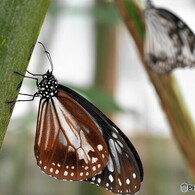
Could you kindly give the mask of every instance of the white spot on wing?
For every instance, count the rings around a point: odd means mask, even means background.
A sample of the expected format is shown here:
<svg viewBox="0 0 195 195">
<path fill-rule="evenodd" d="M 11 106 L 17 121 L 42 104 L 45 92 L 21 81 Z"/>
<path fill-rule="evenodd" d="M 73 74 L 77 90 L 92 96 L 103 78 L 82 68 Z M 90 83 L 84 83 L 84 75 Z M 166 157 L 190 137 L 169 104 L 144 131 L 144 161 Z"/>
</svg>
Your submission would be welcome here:
<svg viewBox="0 0 195 195">
<path fill-rule="evenodd" d="M 64 171 L 64 176 L 67 176 L 68 175 L 68 171 Z"/>
<path fill-rule="evenodd" d="M 113 131 L 112 136 L 117 139 L 118 137 Z"/>
<path fill-rule="evenodd" d="M 133 174 L 133 178 L 135 179 L 136 178 L 136 174 L 134 172 Z"/>
<path fill-rule="evenodd" d="M 97 157 L 92 157 L 92 163 L 96 163 L 98 159 Z"/>
<path fill-rule="evenodd" d="M 89 172 L 86 172 L 86 176 L 90 175 L 89 174 Z"/>
<path fill-rule="evenodd" d="M 120 178 L 118 178 L 118 182 L 121 187 L 122 185 Z"/>
<path fill-rule="evenodd" d="M 84 173 L 82 172 L 80 172 L 80 176 L 83 176 Z"/>
<path fill-rule="evenodd" d="M 74 176 L 74 172 L 73 173 L 72 171 L 71 176 Z"/>
<path fill-rule="evenodd" d="M 110 174 L 108 178 L 109 178 L 110 182 L 112 183 L 114 180 L 113 176 Z"/>
<path fill-rule="evenodd" d="M 103 149 L 103 147 L 100 143 L 98 146 L 97 144 L 97 149 L 100 151 L 104 150 Z"/>
<path fill-rule="evenodd" d="M 101 182 L 101 178 L 98 178 L 97 181 L 100 185 Z"/>
<path fill-rule="evenodd" d="M 129 185 L 130 184 L 130 180 L 128 179 L 126 179 L 126 184 Z"/>
<path fill-rule="evenodd" d="M 96 166 L 93 166 L 92 169 L 94 171 L 96 171 Z"/>
</svg>

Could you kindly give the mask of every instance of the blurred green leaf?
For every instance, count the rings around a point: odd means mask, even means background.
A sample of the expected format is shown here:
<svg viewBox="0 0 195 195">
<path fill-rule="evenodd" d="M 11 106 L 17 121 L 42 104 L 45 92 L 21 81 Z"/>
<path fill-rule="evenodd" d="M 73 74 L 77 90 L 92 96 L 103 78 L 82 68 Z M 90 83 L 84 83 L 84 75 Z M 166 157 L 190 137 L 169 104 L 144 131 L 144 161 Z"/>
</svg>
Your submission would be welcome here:
<svg viewBox="0 0 195 195">
<path fill-rule="evenodd" d="M 116 24 L 116 22 L 119 22 L 120 15 L 119 15 L 117 10 L 115 6 L 112 4 L 108 3 L 107 2 L 105 6 L 99 5 L 92 6 L 88 7 L 84 6 L 85 7 L 79 6 L 64 6 L 57 4 L 55 4 L 49 8 L 49 13 L 54 16 L 58 16 L 61 13 L 75 15 L 88 15 L 93 17 L 96 21 L 109 24 Z"/>
<path fill-rule="evenodd" d="M 122 112 L 123 110 L 123 108 L 121 108 L 113 97 L 108 94 L 105 90 L 100 87 L 94 87 L 94 86 L 86 88 L 74 86 L 71 86 L 69 85 L 70 88 L 72 88 L 82 94 L 94 104 L 98 108 L 102 111 L 107 113 L 118 112 Z"/>
</svg>

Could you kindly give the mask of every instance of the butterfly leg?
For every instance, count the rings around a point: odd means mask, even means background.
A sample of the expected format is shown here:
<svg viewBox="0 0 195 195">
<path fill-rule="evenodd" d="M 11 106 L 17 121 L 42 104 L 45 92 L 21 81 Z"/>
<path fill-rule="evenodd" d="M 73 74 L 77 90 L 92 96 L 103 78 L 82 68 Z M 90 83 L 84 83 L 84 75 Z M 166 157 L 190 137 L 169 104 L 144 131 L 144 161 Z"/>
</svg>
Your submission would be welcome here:
<svg viewBox="0 0 195 195">
<path fill-rule="evenodd" d="M 33 101 L 35 97 L 38 97 L 38 93 L 36 93 L 33 95 L 31 94 L 19 93 L 19 95 L 23 95 L 33 97 L 30 99 L 26 100 L 22 99 L 9 101 L 7 101 L 5 102 L 9 104 L 12 103 L 25 101 Z"/>
<path fill-rule="evenodd" d="M 16 74 L 22 76 L 22 77 L 36 80 L 36 84 L 38 87 L 38 79 L 33 77 L 27 76 L 15 71 L 14 70 L 14 74 Z M 30 72 L 28 71 L 27 71 L 28 73 Z M 34 76 L 33 73 L 32 75 Z"/>
<path fill-rule="evenodd" d="M 31 96 L 32 98 L 28 100 L 18 100 L 6 101 L 7 104 L 11 104 L 10 111 L 10 115 L 12 113 L 14 106 L 14 105 L 16 102 L 29 101 L 33 101 L 35 97 L 39 96 L 38 95 L 36 92 L 34 95 L 28 94 L 18 93 L 21 95 Z M 15 100 L 17 98 L 16 96 Z"/>
<path fill-rule="evenodd" d="M 22 80 L 17 86 L 16 90 L 18 91 L 21 87 L 22 83 Z"/>
</svg>

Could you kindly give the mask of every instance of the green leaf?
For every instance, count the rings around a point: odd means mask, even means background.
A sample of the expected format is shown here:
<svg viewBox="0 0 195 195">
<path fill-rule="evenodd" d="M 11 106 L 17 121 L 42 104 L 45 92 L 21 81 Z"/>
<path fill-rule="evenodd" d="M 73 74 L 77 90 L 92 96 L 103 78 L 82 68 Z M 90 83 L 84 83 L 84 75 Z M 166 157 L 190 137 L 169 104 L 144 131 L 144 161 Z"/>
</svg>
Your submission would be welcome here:
<svg viewBox="0 0 195 195">
<path fill-rule="evenodd" d="M 1 0 L 0 3 L 0 76 L 1 80 L 0 85 L 0 103 L 1 107 L 0 112 L 0 148 L 10 119 L 11 113 L 11 105 L 6 103 L 6 101 L 14 100 L 18 93 L 17 88 L 18 84 L 22 81 L 22 78 L 14 74 L 14 70 L 24 74 L 27 68 L 34 45 L 39 34 L 40 29 L 50 2 L 50 0 L 35 0 L 31 1 L 27 0 Z"/>
</svg>

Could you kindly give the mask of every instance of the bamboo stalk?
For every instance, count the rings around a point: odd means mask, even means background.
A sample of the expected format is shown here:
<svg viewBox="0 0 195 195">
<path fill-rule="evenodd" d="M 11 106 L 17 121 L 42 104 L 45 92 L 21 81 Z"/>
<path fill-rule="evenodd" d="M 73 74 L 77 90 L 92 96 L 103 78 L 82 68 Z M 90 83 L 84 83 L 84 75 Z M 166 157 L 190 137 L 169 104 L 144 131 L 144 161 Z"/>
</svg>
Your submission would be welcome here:
<svg viewBox="0 0 195 195">
<path fill-rule="evenodd" d="M 150 70 L 144 59 L 143 43 L 144 43 L 142 30 L 144 29 L 143 15 L 141 11 L 137 6 L 132 0 L 115 0 L 115 1 L 120 13 L 121 14 L 130 34 L 131 34 L 134 39 L 138 49 L 142 62 L 149 77 L 158 95 L 163 109 L 166 115 L 172 130 L 172 133 L 180 149 L 184 155 L 189 166 L 192 174 L 195 178 L 195 155 L 194 151 L 195 145 L 194 129 L 194 125 L 189 113 L 183 100 L 180 92 L 176 82 L 172 74 L 166 75 L 159 75 Z"/>
</svg>

